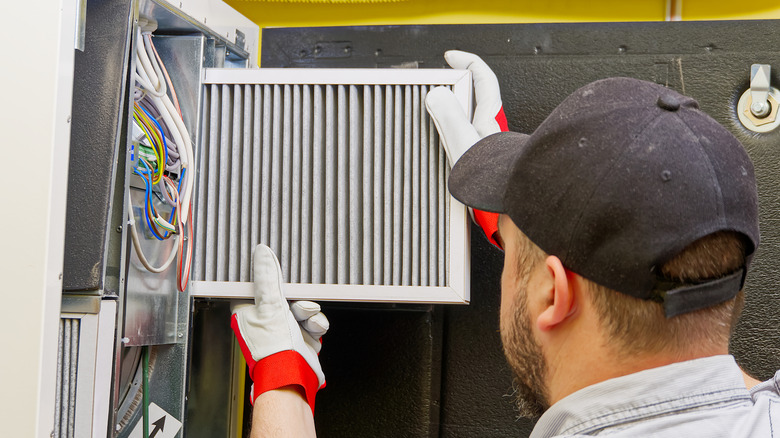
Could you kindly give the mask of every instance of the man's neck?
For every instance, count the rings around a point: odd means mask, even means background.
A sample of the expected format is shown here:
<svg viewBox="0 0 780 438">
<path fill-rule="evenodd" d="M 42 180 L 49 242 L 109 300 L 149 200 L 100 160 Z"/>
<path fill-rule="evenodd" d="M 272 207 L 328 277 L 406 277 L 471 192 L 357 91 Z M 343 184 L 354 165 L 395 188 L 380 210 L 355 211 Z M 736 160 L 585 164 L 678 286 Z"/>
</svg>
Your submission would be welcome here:
<svg viewBox="0 0 780 438">
<path fill-rule="evenodd" d="M 723 354 L 728 354 L 728 348 L 682 353 L 676 353 L 664 352 L 626 355 L 612 352 L 612 348 L 602 347 L 591 345 L 590 348 L 570 348 L 565 356 L 549 362 L 558 365 L 549 368 L 547 381 L 548 397 L 551 405 L 570 394 L 591 385 L 610 379 L 635 373 L 641 371 L 690 360 Z"/>
</svg>

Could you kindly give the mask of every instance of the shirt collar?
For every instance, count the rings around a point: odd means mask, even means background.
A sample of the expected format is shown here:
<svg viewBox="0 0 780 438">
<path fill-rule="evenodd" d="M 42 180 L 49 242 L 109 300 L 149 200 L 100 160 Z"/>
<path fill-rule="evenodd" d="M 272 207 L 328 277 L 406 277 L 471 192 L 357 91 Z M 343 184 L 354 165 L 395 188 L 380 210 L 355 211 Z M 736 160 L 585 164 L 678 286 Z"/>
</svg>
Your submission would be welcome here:
<svg viewBox="0 0 780 438">
<path fill-rule="evenodd" d="M 559 435 L 580 434 L 668 412 L 683 404 L 689 408 L 694 408 L 720 402 L 726 399 L 743 398 L 750 399 L 750 395 L 745 386 L 741 371 L 731 355 L 722 355 L 671 364 L 611 379 L 586 387 L 562 399 L 549 408 L 540 418 L 529 438 L 544 438 Z"/>
</svg>

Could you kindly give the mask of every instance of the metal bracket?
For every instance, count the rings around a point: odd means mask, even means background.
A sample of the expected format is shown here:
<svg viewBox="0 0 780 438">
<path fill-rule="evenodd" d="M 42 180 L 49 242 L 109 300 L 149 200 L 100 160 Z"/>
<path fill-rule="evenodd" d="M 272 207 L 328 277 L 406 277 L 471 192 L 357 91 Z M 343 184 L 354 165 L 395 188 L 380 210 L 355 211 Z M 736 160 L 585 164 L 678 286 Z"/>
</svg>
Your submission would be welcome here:
<svg viewBox="0 0 780 438">
<path fill-rule="evenodd" d="M 771 69 L 770 65 L 762 64 L 752 64 L 751 69 L 750 93 L 751 99 L 750 111 L 756 118 L 763 118 L 769 115 L 772 109 L 769 102 L 770 80 L 770 75 Z"/>
<path fill-rule="evenodd" d="M 743 93 L 738 103 L 737 114 L 742 124 L 748 129 L 755 132 L 768 132 L 775 129 L 780 124 L 780 120 L 777 116 L 780 103 L 780 90 L 770 86 L 771 66 L 766 64 L 753 64 L 751 68 L 750 81 L 750 88 Z"/>
</svg>

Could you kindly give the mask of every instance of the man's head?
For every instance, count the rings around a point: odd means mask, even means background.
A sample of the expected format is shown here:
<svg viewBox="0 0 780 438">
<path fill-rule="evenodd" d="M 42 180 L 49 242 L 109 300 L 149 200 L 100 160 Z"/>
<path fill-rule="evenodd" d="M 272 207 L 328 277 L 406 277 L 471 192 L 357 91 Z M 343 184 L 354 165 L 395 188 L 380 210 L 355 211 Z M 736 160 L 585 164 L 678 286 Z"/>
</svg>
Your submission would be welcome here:
<svg viewBox="0 0 780 438">
<path fill-rule="evenodd" d="M 481 140 L 454 166 L 449 186 L 454 197 L 477 209 L 504 213 L 499 229 L 507 251 L 502 287 L 502 331 L 509 361 L 528 368 L 527 356 L 538 346 L 548 363 L 557 328 L 590 327 L 600 332 L 577 342 L 599 341 L 616 355 L 631 359 L 656 353 L 691 358 L 693 343 L 684 341 L 703 336 L 714 341 L 728 339 L 735 300 L 743 283 L 749 259 L 758 244 L 757 197 L 752 164 L 737 139 L 698 108 L 697 102 L 659 85 L 622 77 L 597 81 L 578 90 L 557 107 L 530 137 L 514 133 L 500 133 Z M 522 352 L 511 344 L 529 333 L 538 345 L 525 345 Z M 548 307 L 559 285 L 564 290 L 561 308 Z M 593 320 L 574 321 L 580 316 L 593 314 Z M 550 388 L 538 387 L 530 391 L 544 394 Z M 522 315 L 528 326 L 511 320 Z"/>
<path fill-rule="evenodd" d="M 706 308 L 667 318 L 661 303 L 637 298 L 607 288 L 567 270 L 557 257 L 548 255 L 523 234 L 506 215 L 502 215 L 499 224 L 501 244 L 505 250 L 505 263 L 502 275 L 501 332 L 506 357 L 514 373 L 518 409 L 521 416 L 532 418 L 538 417 L 560 397 L 561 391 L 550 392 L 550 369 L 561 368 L 560 361 L 581 361 L 581 354 L 589 355 L 604 364 L 600 375 L 604 376 L 624 366 L 633 371 L 675 361 L 726 353 L 730 336 L 742 307 L 744 294 L 740 291 L 735 298 Z M 734 232 L 718 232 L 698 240 L 685 249 L 676 257 L 661 266 L 661 271 L 668 279 L 690 282 L 723 276 L 745 265 L 744 241 Z M 565 388 L 577 382 L 557 381 Z M 601 379 L 591 376 L 591 384 Z M 589 377 L 583 373 L 576 377 Z"/>
</svg>

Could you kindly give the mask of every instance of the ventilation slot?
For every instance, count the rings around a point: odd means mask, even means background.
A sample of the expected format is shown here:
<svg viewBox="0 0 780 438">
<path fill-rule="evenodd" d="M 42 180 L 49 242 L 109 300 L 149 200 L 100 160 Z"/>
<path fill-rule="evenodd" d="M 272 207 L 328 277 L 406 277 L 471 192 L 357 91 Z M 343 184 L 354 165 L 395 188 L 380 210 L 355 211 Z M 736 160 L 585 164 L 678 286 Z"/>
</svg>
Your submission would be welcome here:
<svg viewBox="0 0 780 438">
<path fill-rule="evenodd" d="M 204 87 L 200 154 L 193 278 L 202 293 L 205 282 L 250 282 L 252 249 L 258 243 L 265 243 L 277 253 L 286 281 L 297 284 L 452 288 L 452 214 L 458 214 L 459 241 L 465 239 L 463 207 L 451 200 L 446 187 L 449 165 L 435 128 L 425 109 L 424 99 L 432 84 L 262 83 L 258 80 L 253 83 L 207 83 Z M 323 70 L 307 70 L 310 76 Z"/>
<path fill-rule="evenodd" d="M 78 358 L 80 329 L 80 319 L 61 318 L 60 322 L 57 375 L 57 386 L 58 390 L 55 397 L 55 421 L 53 438 L 69 438 L 74 437 L 76 410 L 76 398 Z"/>
</svg>

